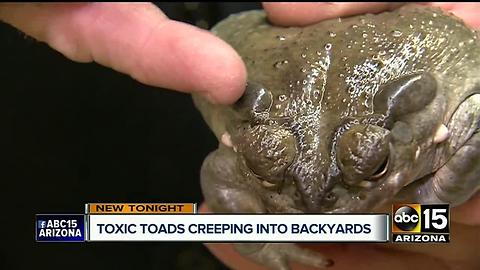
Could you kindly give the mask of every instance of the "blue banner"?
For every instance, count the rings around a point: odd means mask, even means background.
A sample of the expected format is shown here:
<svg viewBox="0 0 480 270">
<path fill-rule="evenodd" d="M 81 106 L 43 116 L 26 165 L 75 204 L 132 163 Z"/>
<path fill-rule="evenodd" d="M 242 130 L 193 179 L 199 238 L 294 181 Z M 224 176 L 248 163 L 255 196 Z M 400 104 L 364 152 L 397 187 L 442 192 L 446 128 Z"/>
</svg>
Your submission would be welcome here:
<svg viewBox="0 0 480 270">
<path fill-rule="evenodd" d="M 38 214 L 35 219 L 36 241 L 39 242 L 84 242 L 86 238 L 85 235 L 85 215 L 81 214 Z"/>
</svg>

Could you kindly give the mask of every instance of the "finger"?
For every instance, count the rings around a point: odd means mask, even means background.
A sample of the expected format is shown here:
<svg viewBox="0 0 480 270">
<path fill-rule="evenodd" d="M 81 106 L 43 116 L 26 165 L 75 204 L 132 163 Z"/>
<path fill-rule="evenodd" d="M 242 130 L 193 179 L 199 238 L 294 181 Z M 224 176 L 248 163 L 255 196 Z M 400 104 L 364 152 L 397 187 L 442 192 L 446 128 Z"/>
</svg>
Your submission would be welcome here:
<svg viewBox="0 0 480 270">
<path fill-rule="evenodd" d="M 444 3 L 439 2 L 437 3 L 424 3 L 427 5 L 438 7 L 444 10 L 451 12 L 455 15 L 460 18 L 468 25 L 476 29 L 480 29 L 480 18 L 478 15 L 480 11 L 480 3 L 454 3 L 456 2 Z"/>
<path fill-rule="evenodd" d="M 249 269 L 250 270 L 268 270 L 267 268 L 258 264 L 253 261 L 248 259 L 245 257 L 240 255 L 234 248 L 232 244 L 224 244 L 210 243 L 206 243 L 205 245 L 213 255 L 223 263 L 230 269 L 237 270 Z"/>
<path fill-rule="evenodd" d="M 334 266 L 334 261 L 328 258 L 322 254 L 317 252 L 314 252 L 309 249 L 305 248 L 301 248 L 294 244 L 291 249 L 287 251 L 287 256 L 289 257 L 290 261 L 303 264 L 305 266 L 314 266 L 320 268 L 328 268 Z"/>
<path fill-rule="evenodd" d="M 391 270 L 416 269 L 431 269 L 444 270 L 448 269 L 443 262 L 435 258 L 421 254 L 400 250 L 391 249 L 382 244 L 375 245 L 371 244 L 304 244 L 300 246 L 322 254 L 331 259 L 336 263 L 328 270 L 345 270 L 349 269 L 364 270 L 374 270 L 387 269 Z M 241 269 L 266 270 L 267 268 L 253 262 L 240 255 L 231 244 L 206 244 L 207 248 L 220 260 L 232 269 Z M 292 263 L 292 270 L 310 270 L 319 269 L 313 267 L 297 263 Z M 200 212 L 205 213 L 211 212 L 204 203 L 200 208 Z"/>
<path fill-rule="evenodd" d="M 479 269 L 480 265 L 480 261 L 478 255 L 478 244 L 480 241 L 480 226 L 469 226 L 457 223 L 450 223 L 450 243 L 445 245 L 441 244 L 414 244 L 416 243 L 408 244 L 389 244 L 388 247 L 392 249 L 412 252 L 445 261 L 450 265 L 455 267 L 455 269 Z"/>
<path fill-rule="evenodd" d="M 197 91 L 219 103 L 232 103 L 241 96 L 246 81 L 246 72 L 242 60 L 230 46 L 208 32 L 187 24 L 170 20 L 153 4 L 145 3 L 119 4 L 107 3 L 84 3 L 80 4 L 0 4 L 0 19 L 14 26 L 37 39 L 45 42 L 72 60 L 83 62 L 93 61 L 130 75 L 134 78 L 146 84 L 187 92 Z"/>
<path fill-rule="evenodd" d="M 428 269 L 445 270 L 449 269 L 441 260 L 422 254 L 385 248 L 362 244 L 315 244 L 307 247 L 318 253 L 326 254 L 335 261 L 334 265 L 325 269 L 332 270 L 347 270 L 351 269 L 360 270 L 381 270 L 386 269 L 393 270 L 416 269 Z M 267 268 L 247 259 L 236 252 L 231 244 L 206 244 L 207 248 L 221 261 L 232 269 L 266 270 Z M 292 270 L 318 270 L 319 268 L 297 263 L 292 263 Z"/>
<path fill-rule="evenodd" d="M 269 268 L 277 270 L 292 270 L 286 257 L 275 257 L 275 258 L 265 263 L 268 263 Z M 244 269 L 246 268 L 241 268 Z"/>
<path fill-rule="evenodd" d="M 274 24 L 282 26 L 302 26 L 312 24 L 322 20 L 353 15 L 367 13 L 377 13 L 383 11 L 392 9 L 401 5 L 400 3 L 375 2 L 369 3 L 298 3 L 275 3 L 263 3 L 264 8 L 270 21 Z"/>
<path fill-rule="evenodd" d="M 413 252 L 390 249 L 384 244 L 348 244 L 312 244 L 308 245 L 302 244 L 301 246 L 310 248 L 315 251 L 326 254 L 334 260 L 336 264 L 328 270 L 345 270 L 349 269 L 364 270 L 374 270 L 387 269 L 391 270 L 412 269 L 440 269 L 445 270 L 449 269 L 441 260 L 422 254 Z M 304 269 L 299 267 L 294 270 Z"/>
</svg>

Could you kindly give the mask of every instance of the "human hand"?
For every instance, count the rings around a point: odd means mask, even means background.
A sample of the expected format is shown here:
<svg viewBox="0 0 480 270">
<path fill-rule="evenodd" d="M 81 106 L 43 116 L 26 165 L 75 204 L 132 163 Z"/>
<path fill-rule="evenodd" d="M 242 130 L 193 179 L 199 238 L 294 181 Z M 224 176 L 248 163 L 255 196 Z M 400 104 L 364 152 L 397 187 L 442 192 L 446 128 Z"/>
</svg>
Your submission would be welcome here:
<svg viewBox="0 0 480 270">
<path fill-rule="evenodd" d="M 423 244 L 306 244 L 302 247 L 313 249 L 334 260 L 335 265 L 329 269 L 334 270 L 353 269 L 357 270 L 398 269 L 460 269 L 464 270 L 480 268 L 480 260 L 478 248 L 480 247 L 480 193 L 479 193 L 466 203 L 452 209 L 451 218 L 451 243 L 445 245 Z M 265 10 L 271 22 L 278 25 L 287 26 L 295 25 L 299 26 L 311 24 L 326 19 L 347 16 L 369 12 L 373 13 L 396 8 L 401 5 L 394 3 L 343 3 L 339 4 L 329 3 L 264 3 Z M 246 269 L 259 270 L 265 268 L 251 261 L 237 253 L 230 244 L 207 244 L 212 253 L 232 269 Z M 436 3 L 422 3 L 426 5 L 436 6 L 453 13 L 472 27 L 480 29 L 480 20 L 478 16 L 480 9 L 480 4 Z M 291 268 L 298 270 L 315 268 L 293 263 Z M 386 206 L 381 212 L 387 213 L 391 211 L 390 206 Z M 204 212 L 209 211 L 205 205 L 199 209 Z"/>
<path fill-rule="evenodd" d="M 452 209 L 450 229 L 451 239 L 449 244 L 364 244 L 360 243 L 344 244 L 300 244 L 300 246 L 320 253 L 326 257 L 333 260 L 334 264 L 329 270 L 402 270 L 406 269 L 465 270 L 477 270 L 480 266 L 480 260 L 478 251 L 480 240 L 480 192 L 464 205 Z M 241 255 L 234 249 L 232 244 L 218 244 L 208 243 L 207 247 L 216 257 L 231 269 L 240 270 L 246 269 L 251 270 L 266 270 L 266 268 Z M 292 270 L 313 270 L 317 268 L 293 262 L 291 266 Z M 211 212 L 204 203 L 199 210 L 202 214 Z M 390 213 L 390 206 L 386 205 L 384 209 L 377 212 Z"/>
<path fill-rule="evenodd" d="M 242 95 L 246 80 L 246 70 L 240 57 L 229 45 L 209 32 L 185 23 L 169 20 L 163 12 L 151 3 L 81 3 L 73 4 L 16 3 L 12 4 L 0 4 L 0 19 L 38 40 L 46 43 L 70 59 L 79 62 L 95 62 L 131 76 L 142 83 L 185 92 L 197 92 L 216 103 L 232 103 Z"/>
</svg>

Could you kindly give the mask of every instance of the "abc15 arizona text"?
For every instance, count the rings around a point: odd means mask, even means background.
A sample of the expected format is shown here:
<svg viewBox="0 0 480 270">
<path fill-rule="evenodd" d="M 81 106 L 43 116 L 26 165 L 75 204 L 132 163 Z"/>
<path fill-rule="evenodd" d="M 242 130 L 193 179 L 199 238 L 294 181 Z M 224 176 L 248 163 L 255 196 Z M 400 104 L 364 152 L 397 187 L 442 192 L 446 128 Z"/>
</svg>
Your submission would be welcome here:
<svg viewBox="0 0 480 270">
<path fill-rule="evenodd" d="M 392 210 L 392 242 L 421 243 L 448 243 L 450 240 L 449 234 L 450 220 L 450 212 L 448 204 L 394 204 Z"/>
</svg>

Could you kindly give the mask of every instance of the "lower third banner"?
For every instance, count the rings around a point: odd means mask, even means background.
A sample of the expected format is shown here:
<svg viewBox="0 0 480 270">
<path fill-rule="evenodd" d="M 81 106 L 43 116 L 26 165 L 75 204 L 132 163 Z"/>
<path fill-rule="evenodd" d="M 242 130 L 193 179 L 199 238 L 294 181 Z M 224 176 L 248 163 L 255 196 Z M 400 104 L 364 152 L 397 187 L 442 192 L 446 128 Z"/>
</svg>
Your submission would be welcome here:
<svg viewBox="0 0 480 270">
<path fill-rule="evenodd" d="M 328 214 L 324 215 L 266 214 L 198 214 L 126 215 L 99 215 L 89 214 L 88 219 L 88 228 L 87 241 L 170 241 L 229 242 L 389 242 L 389 216 L 385 214 L 362 214 L 336 215 Z"/>
</svg>

